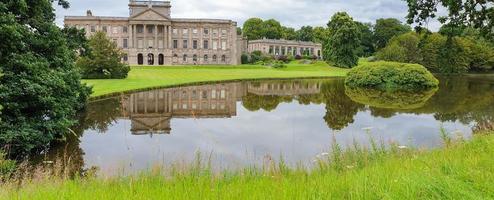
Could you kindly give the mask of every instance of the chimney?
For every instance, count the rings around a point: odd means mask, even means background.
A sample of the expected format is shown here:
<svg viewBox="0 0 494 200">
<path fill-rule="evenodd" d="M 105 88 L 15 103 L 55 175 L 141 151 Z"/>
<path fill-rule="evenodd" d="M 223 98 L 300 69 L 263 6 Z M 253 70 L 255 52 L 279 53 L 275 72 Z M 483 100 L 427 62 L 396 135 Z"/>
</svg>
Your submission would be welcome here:
<svg viewBox="0 0 494 200">
<path fill-rule="evenodd" d="M 91 10 L 87 10 L 87 16 L 91 17 L 92 15 L 93 17 L 92 12 Z"/>
</svg>

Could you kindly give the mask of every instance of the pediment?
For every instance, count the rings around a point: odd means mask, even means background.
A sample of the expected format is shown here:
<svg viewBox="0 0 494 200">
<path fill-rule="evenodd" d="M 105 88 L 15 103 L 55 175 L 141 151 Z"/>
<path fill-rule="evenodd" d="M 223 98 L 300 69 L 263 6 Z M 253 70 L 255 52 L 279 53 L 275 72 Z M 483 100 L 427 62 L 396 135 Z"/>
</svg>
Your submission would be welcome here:
<svg viewBox="0 0 494 200">
<path fill-rule="evenodd" d="M 146 10 L 131 17 L 130 19 L 133 20 L 140 20 L 144 21 L 148 20 L 155 21 L 168 21 L 169 19 L 165 16 L 161 14 L 150 8 Z"/>
</svg>

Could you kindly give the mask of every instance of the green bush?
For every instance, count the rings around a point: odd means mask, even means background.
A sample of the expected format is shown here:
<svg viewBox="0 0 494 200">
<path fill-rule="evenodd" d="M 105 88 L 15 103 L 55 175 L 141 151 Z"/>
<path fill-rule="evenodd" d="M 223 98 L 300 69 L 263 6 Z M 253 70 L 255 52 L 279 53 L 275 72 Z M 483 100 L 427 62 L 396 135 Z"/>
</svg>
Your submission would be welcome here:
<svg viewBox="0 0 494 200">
<path fill-rule="evenodd" d="M 272 64 L 272 68 L 279 69 L 286 68 L 287 66 L 282 62 L 276 62 Z"/>
<path fill-rule="evenodd" d="M 241 64 L 247 64 L 251 63 L 250 58 L 248 54 L 242 54 L 241 57 Z"/>
<path fill-rule="evenodd" d="M 371 62 L 363 64 L 353 69 L 349 72 L 345 82 L 346 85 L 352 87 L 364 87 L 382 89 L 396 89 L 400 90 L 402 89 L 406 90 L 425 89 L 438 87 L 439 82 L 424 66 L 417 64 L 411 64 L 391 62 Z"/>
<path fill-rule="evenodd" d="M 413 32 L 403 34 L 392 38 L 389 43 L 390 44 L 376 54 L 379 60 L 398 62 L 415 63 L 420 63 L 420 57 L 419 48 L 420 38 L 418 34 Z"/>
<path fill-rule="evenodd" d="M 6 159 L 6 154 L 0 151 L 0 181 L 7 179 L 13 174 L 16 168 L 16 164 L 15 161 L 10 160 Z"/>
</svg>

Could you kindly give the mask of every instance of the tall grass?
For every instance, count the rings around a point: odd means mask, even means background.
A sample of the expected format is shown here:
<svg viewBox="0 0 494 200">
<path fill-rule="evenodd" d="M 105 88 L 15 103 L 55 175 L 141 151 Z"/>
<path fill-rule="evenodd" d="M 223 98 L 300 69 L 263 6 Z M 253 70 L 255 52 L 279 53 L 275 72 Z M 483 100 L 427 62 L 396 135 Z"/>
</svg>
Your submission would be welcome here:
<svg viewBox="0 0 494 200">
<path fill-rule="evenodd" d="M 92 177 L 69 179 L 53 178 L 25 183 L 21 185 L 6 185 L 0 189 L 0 198 L 7 199 L 490 199 L 494 198 L 494 158 L 494 135 L 478 133 L 471 141 L 457 140 L 444 136 L 448 138 L 442 148 L 430 151 L 421 150 L 393 144 L 389 145 L 373 141 L 369 147 L 362 146 L 355 142 L 351 148 L 344 148 L 335 144 L 329 153 L 321 153 L 315 161 L 315 167 L 309 169 L 303 166 L 288 167 L 282 159 L 277 162 L 271 162 L 262 167 L 250 167 L 235 171 L 213 172 L 208 156 L 204 157 L 199 154 L 193 164 L 183 166 L 175 165 L 164 169 L 160 167 L 151 169 L 147 172 L 133 176 L 108 178 Z"/>
</svg>

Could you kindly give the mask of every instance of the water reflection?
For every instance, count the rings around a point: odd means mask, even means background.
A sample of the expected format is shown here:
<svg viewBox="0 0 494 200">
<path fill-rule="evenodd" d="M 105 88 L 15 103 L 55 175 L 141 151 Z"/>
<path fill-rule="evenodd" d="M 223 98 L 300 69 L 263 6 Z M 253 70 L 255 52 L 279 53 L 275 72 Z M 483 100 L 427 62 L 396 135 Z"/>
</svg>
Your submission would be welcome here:
<svg viewBox="0 0 494 200">
<path fill-rule="evenodd" d="M 81 114 L 80 125 L 74 128 L 80 138 L 52 150 L 44 159 L 59 159 L 66 160 L 67 155 L 76 163 L 68 168 L 75 171 L 95 166 L 101 168 L 104 173 L 113 173 L 116 168 L 126 168 L 130 171 L 145 169 L 153 164 L 172 162 L 178 160 L 189 160 L 194 157 L 196 151 L 212 152 L 217 156 L 214 160 L 223 165 L 241 166 L 259 163 L 264 155 L 283 156 L 289 163 L 310 162 L 313 157 L 331 146 L 333 134 L 337 142 L 343 145 L 352 144 L 355 140 L 365 145 L 368 141 L 368 135 L 361 129 L 371 127 L 375 137 L 379 139 L 428 148 L 442 144 L 438 132 L 440 126 L 444 126 L 449 132 L 461 132 L 467 139 L 474 130 L 493 128 L 494 121 L 494 78 L 490 76 L 485 77 L 467 76 L 469 77 L 441 78 L 440 90 L 417 93 L 386 93 L 369 90 L 354 90 L 346 89 L 342 79 L 240 82 L 162 89 L 124 95 L 91 103 L 86 112 Z"/>
</svg>

